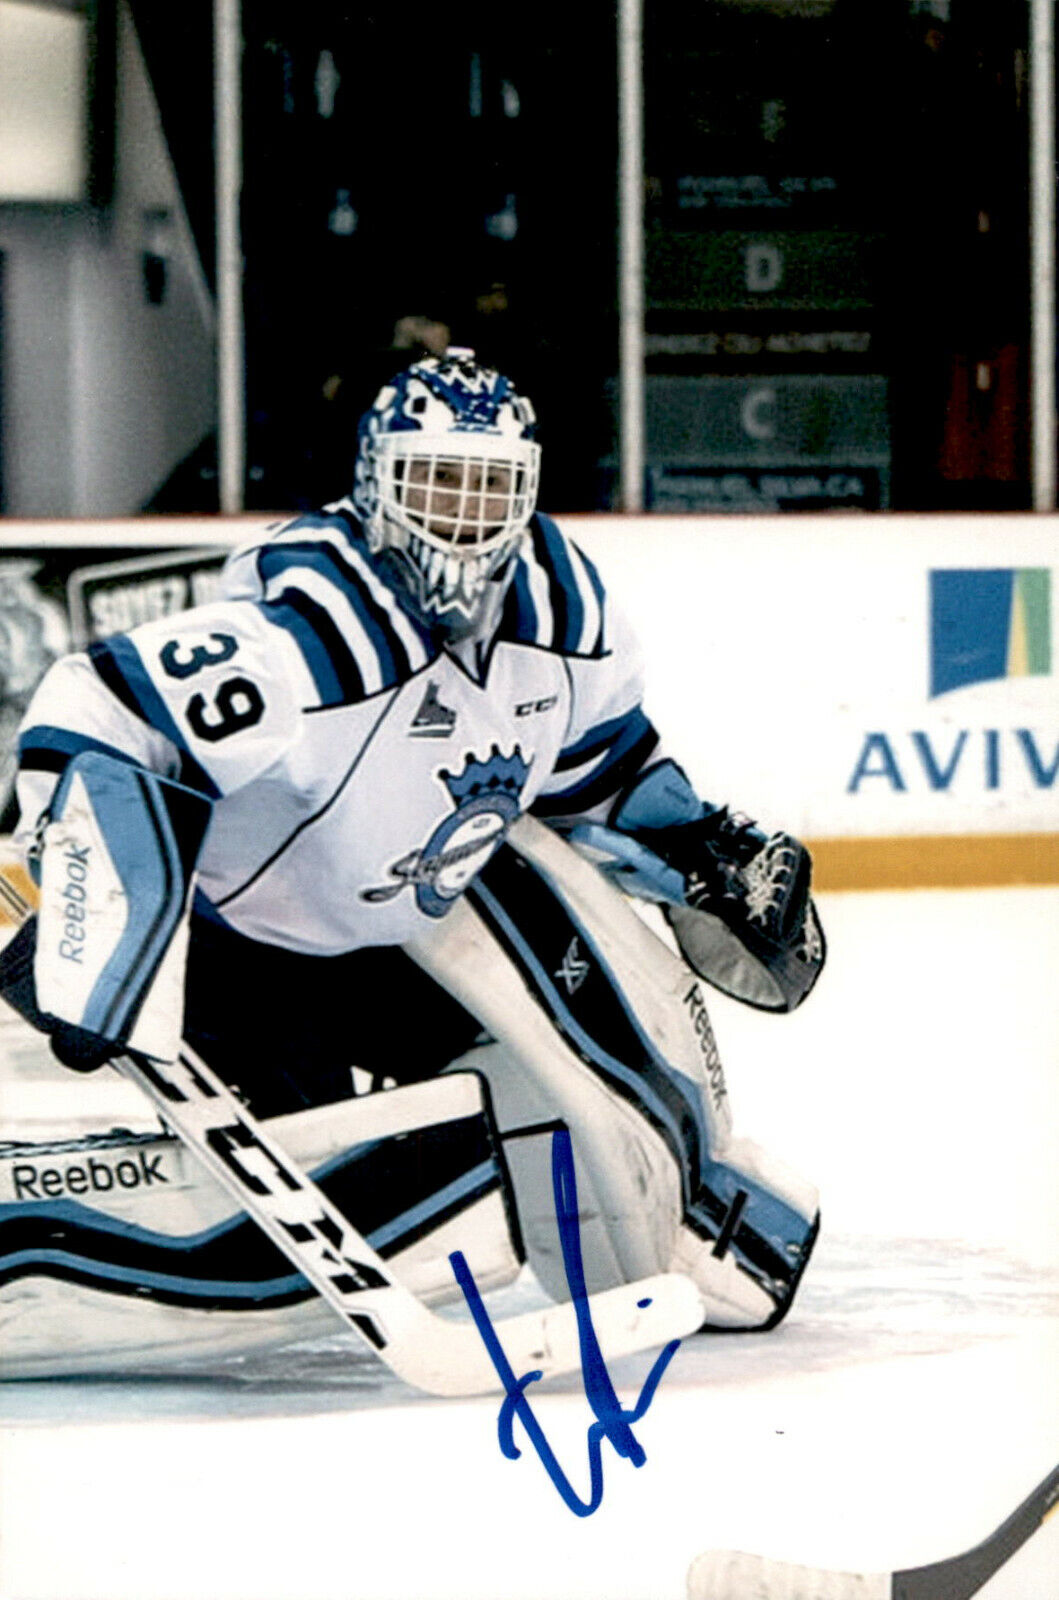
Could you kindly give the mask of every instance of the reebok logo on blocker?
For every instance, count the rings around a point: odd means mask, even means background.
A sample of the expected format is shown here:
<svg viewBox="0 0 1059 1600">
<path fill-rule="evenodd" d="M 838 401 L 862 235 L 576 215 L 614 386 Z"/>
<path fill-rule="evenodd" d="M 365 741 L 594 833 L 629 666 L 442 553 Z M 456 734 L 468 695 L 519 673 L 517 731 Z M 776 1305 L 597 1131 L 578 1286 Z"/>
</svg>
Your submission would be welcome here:
<svg viewBox="0 0 1059 1600">
<path fill-rule="evenodd" d="M 64 851 L 65 878 L 61 892 L 64 937 L 59 942 L 59 956 L 66 960 L 81 962 L 84 953 L 86 884 L 89 867 L 90 845 L 78 846 L 71 840 Z"/>
</svg>

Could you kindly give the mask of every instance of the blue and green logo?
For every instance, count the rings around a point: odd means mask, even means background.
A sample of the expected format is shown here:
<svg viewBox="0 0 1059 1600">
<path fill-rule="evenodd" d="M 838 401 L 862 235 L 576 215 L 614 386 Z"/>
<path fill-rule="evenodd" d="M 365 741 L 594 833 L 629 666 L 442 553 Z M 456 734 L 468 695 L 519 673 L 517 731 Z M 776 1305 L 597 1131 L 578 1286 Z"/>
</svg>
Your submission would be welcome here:
<svg viewBox="0 0 1059 1600">
<path fill-rule="evenodd" d="M 1047 675 L 1052 671 L 1050 570 L 1046 568 L 944 569 L 930 571 L 930 694 L 932 698 L 965 686 L 1010 677 Z"/>
</svg>

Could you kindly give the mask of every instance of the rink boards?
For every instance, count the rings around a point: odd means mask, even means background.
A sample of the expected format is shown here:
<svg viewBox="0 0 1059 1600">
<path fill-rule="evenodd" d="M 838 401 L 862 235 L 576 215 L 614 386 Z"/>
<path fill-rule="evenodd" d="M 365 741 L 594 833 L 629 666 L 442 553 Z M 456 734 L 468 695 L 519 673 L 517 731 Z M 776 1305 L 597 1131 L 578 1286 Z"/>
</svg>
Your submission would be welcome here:
<svg viewBox="0 0 1059 1600">
<path fill-rule="evenodd" d="M 1025 515 L 946 517 L 835 514 L 776 517 L 570 516 L 560 522 L 596 561 L 608 588 L 632 616 L 644 646 L 648 711 L 702 793 L 802 835 L 813 844 L 820 889 L 971 886 L 1059 882 L 1059 720 L 1056 716 L 1057 608 L 1054 597 L 1059 518 Z M 4 620 L 0 750 L 8 752 L 32 683 L 55 653 L 211 598 L 226 549 L 259 535 L 275 518 L 178 518 L 6 523 L 0 575 Z M 0 769 L 0 791 L 11 782 L 10 759 Z"/>
</svg>

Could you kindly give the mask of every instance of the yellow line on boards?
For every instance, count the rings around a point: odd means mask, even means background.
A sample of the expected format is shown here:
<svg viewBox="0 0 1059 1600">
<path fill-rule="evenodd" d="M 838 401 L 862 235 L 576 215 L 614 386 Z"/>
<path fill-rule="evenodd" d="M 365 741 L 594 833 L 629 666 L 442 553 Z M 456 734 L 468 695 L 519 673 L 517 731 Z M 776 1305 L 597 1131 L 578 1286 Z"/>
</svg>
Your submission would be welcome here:
<svg viewBox="0 0 1059 1600">
<path fill-rule="evenodd" d="M 1022 833 L 1014 834 L 932 835 L 807 839 L 813 858 L 813 889 L 823 892 L 928 888 L 961 888 L 1059 884 L 1059 833 Z M 0 926 L 21 921 L 27 910 L 35 909 L 39 895 L 22 865 L 6 861 L 0 864 Z"/>
<path fill-rule="evenodd" d="M 820 839 L 807 842 L 813 856 L 813 887 L 821 891 L 921 888 L 952 888 L 1059 884 L 1059 833 L 988 834 L 964 835 L 925 835 Z"/>
</svg>

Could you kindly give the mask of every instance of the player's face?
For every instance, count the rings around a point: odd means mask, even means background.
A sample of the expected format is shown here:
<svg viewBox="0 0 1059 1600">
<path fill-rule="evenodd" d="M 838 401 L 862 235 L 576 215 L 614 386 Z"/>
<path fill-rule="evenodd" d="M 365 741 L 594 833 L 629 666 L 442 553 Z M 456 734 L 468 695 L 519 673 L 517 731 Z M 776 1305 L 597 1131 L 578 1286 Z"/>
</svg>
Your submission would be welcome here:
<svg viewBox="0 0 1059 1600">
<path fill-rule="evenodd" d="M 414 459 L 408 465 L 404 502 L 407 510 L 432 534 L 455 546 L 480 545 L 503 528 L 511 504 L 512 468 L 501 463 L 477 462 L 456 458 Z"/>
</svg>

